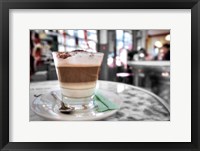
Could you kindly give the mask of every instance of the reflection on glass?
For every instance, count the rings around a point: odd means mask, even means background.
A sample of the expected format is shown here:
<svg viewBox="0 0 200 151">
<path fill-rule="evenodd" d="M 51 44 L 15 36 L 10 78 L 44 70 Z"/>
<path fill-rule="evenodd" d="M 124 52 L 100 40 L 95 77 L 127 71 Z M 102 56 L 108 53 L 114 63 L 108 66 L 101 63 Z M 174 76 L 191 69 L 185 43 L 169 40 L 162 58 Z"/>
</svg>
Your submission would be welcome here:
<svg viewBox="0 0 200 151">
<path fill-rule="evenodd" d="M 118 84 L 117 87 L 117 93 L 120 93 L 124 91 L 125 90 L 125 86 L 122 84 Z"/>
</svg>

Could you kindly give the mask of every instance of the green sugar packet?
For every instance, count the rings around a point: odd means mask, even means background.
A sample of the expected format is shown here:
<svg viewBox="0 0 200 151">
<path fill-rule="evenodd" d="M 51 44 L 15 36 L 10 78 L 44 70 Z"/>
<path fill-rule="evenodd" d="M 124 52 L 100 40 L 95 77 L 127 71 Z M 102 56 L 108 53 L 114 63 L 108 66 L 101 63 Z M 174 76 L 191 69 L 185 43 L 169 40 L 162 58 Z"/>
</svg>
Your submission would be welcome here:
<svg viewBox="0 0 200 151">
<path fill-rule="evenodd" d="M 99 106 L 98 107 L 97 111 L 100 112 L 106 112 L 104 111 L 119 109 L 119 107 L 116 103 L 112 102 L 108 99 L 103 96 L 99 91 L 96 91 L 94 98 L 95 103 Z"/>
</svg>

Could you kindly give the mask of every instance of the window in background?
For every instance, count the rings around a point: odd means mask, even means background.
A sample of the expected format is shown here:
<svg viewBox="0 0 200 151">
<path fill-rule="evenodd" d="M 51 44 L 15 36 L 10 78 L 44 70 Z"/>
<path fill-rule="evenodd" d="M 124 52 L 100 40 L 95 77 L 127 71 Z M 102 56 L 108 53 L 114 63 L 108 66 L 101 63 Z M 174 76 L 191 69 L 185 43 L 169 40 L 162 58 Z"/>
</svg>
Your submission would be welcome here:
<svg viewBox="0 0 200 151">
<path fill-rule="evenodd" d="M 75 34 L 74 30 L 67 30 L 67 34 L 70 36 L 74 36 Z"/>
<path fill-rule="evenodd" d="M 78 38 L 83 39 L 84 39 L 84 30 L 77 30 L 77 34 Z"/>
<path fill-rule="evenodd" d="M 63 43 L 64 45 L 64 36 L 60 34 L 58 34 L 58 44 L 62 45 Z"/>
<path fill-rule="evenodd" d="M 125 49 L 132 50 L 132 34 L 128 32 L 125 32 L 124 35 L 124 45 Z"/>
<path fill-rule="evenodd" d="M 124 46 L 124 31 L 122 30 L 116 30 L 116 53 L 118 57 L 120 54 L 120 48 L 121 50 Z"/>
<path fill-rule="evenodd" d="M 87 34 L 88 38 L 87 36 L 88 40 L 92 41 L 97 42 L 97 31 L 95 30 L 87 30 Z"/>
<path fill-rule="evenodd" d="M 132 48 L 132 36 L 131 31 L 117 30 L 116 31 L 116 52 L 117 56 L 115 60 L 116 60 L 116 65 L 119 66 L 124 66 L 126 69 L 127 61 L 127 56 L 128 50 L 131 50 Z"/>
<path fill-rule="evenodd" d="M 97 42 L 97 31 L 95 30 L 66 30 L 61 29 L 57 30 L 34 30 L 33 32 L 38 34 L 40 40 L 36 43 L 39 43 L 46 48 L 47 46 L 45 45 L 48 45 L 48 49 L 51 51 L 56 51 L 63 52 L 67 51 L 69 52 L 74 50 L 78 48 L 80 49 L 88 49 L 88 46 L 94 52 L 96 52 Z M 78 47 L 77 46 L 78 43 Z"/>
<path fill-rule="evenodd" d="M 80 39 L 79 37 L 79 44 L 80 48 L 85 49 L 89 48 L 88 47 L 86 41 L 84 39 Z"/>
<path fill-rule="evenodd" d="M 68 37 L 67 39 L 66 37 L 66 45 L 69 47 L 75 47 L 76 46 L 75 41 L 76 40 L 72 37 Z"/>
<path fill-rule="evenodd" d="M 59 51 L 69 51 L 69 52 L 78 48 L 79 49 L 88 49 L 88 46 L 96 52 L 97 42 L 97 31 L 95 30 L 60 30 L 59 33 L 58 39 L 59 47 Z M 64 46 L 64 50 L 63 48 Z"/>
<path fill-rule="evenodd" d="M 65 49 L 64 45 L 58 45 L 58 48 L 59 52 L 65 52 Z"/>
</svg>

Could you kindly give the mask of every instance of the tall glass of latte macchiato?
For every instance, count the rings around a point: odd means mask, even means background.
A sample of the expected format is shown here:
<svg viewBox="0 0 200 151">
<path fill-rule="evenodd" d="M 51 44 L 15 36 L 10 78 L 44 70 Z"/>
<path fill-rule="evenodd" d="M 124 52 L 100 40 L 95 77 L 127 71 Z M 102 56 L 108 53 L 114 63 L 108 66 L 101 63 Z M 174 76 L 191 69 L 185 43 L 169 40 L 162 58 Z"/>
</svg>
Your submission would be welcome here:
<svg viewBox="0 0 200 151">
<path fill-rule="evenodd" d="M 103 53 L 98 53 L 100 52 L 94 53 L 88 52 L 81 50 L 74 50 L 76 51 L 68 52 L 53 52 L 53 56 L 60 87 L 62 97 L 62 101 L 67 105 L 74 107 L 78 110 L 81 109 L 79 110 L 94 108 L 95 105 L 93 99 L 100 68 L 103 58 Z"/>
</svg>

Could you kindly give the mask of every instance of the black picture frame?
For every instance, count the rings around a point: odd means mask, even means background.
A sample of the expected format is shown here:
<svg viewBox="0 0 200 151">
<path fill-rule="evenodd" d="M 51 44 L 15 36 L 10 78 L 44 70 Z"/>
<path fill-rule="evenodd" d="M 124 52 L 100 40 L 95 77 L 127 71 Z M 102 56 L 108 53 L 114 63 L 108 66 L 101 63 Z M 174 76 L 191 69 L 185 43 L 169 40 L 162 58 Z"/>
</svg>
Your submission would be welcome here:
<svg viewBox="0 0 200 151">
<path fill-rule="evenodd" d="M 0 136 L 0 146 L 1 150 L 13 150 L 60 150 L 141 150 L 161 150 L 165 151 L 170 150 L 183 151 L 181 150 L 187 151 L 191 150 L 196 151 L 200 150 L 200 127 L 200 105 L 199 100 L 200 96 L 198 92 L 200 84 L 199 76 L 200 74 L 200 55 L 199 50 L 200 44 L 197 42 L 200 42 L 200 5 L 199 0 L 98 0 L 94 1 L 90 0 L 25 0 L 0 0 L 0 69 Z M 56 142 L 52 143 L 42 142 L 9 142 L 9 74 L 9 9 L 191 9 L 191 58 L 191 98 L 192 104 L 191 113 L 192 117 L 191 126 L 191 142 L 165 142 L 161 143 L 155 142 L 146 142 L 132 143 L 125 142 L 121 143 L 109 142 L 80 143 L 82 142 L 66 143 Z"/>
</svg>

